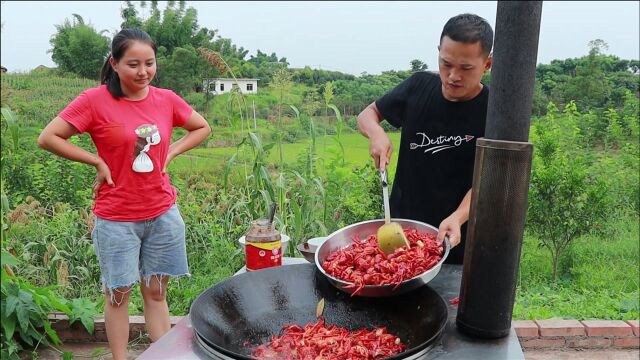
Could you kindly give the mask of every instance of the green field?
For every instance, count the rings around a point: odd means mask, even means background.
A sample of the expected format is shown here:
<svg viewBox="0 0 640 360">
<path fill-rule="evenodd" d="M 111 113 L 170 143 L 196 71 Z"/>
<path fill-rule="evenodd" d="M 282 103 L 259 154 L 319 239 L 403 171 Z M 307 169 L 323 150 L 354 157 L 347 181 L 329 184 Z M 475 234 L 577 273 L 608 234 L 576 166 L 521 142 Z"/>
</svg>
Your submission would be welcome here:
<svg viewBox="0 0 640 360">
<path fill-rule="evenodd" d="M 168 168 L 169 173 L 206 173 L 219 174 L 227 161 L 236 151 L 236 147 L 221 147 L 219 148 L 201 148 L 195 149 L 174 159 Z M 345 149 L 344 159 L 347 166 L 360 166 L 373 161 L 369 153 L 369 146 L 368 139 L 358 133 L 348 133 L 341 137 Z M 317 155 L 320 159 L 321 163 L 318 169 L 321 174 L 325 171 L 322 162 L 330 158 L 337 149 L 335 134 L 317 137 L 316 147 Z M 297 143 L 289 143 L 283 144 L 284 163 L 294 163 L 300 155 L 306 153 L 312 140 L 308 139 Z M 397 153 L 400 135 L 397 131 L 389 134 L 394 147 L 393 158 L 388 167 L 389 178 L 395 174 Z M 278 163 L 279 157 L 277 147 L 273 147 L 270 152 L 268 158 L 269 163 Z M 245 148 L 236 162 L 240 163 L 244 160 L 251 163 L 251 153 Z"/>
</svg>

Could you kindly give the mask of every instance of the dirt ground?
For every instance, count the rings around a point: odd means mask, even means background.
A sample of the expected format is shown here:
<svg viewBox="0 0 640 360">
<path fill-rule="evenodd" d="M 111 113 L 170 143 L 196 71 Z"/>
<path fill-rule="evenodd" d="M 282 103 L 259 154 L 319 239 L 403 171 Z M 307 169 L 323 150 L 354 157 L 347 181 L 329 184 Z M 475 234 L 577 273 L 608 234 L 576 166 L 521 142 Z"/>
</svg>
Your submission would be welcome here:
<svg viewBox="0 0 640 360">
<path fill-rule="evenodd" d="M 107 343 L 66 343 L 58 348 L 61 351 L 72 352 L 74 356 L 73 359 L 111 360 L 112 358 Z M 64 358 L 60 352 L 51 348 L 49 348 L 38 351 L 38 360 L 56 360 Z M 133 345 L 129 350 L 129 359 L 134 359 L 147 349 L 148 344 Z M 31 358 L 30 356 L 24 359 Z"/>
</svg>

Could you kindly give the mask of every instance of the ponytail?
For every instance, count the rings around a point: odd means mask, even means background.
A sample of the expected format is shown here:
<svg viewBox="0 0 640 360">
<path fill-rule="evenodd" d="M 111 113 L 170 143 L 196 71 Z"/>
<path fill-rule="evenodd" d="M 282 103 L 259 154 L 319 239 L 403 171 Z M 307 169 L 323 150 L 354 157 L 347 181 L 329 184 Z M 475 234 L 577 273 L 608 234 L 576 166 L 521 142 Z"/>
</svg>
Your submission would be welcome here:
<svg viewBox="0 0 640 360">
<path fill-rule="evenodd" d="M 124 96 L 123 92 L 120 85 L 120 80 L 118 74 L 114 70 L 110 63 L 112 56 L 110 52 L 101 70 L 101 84 L 105 84 L 108 90 L 113 97 L 117 99 Z"/>
</svg>

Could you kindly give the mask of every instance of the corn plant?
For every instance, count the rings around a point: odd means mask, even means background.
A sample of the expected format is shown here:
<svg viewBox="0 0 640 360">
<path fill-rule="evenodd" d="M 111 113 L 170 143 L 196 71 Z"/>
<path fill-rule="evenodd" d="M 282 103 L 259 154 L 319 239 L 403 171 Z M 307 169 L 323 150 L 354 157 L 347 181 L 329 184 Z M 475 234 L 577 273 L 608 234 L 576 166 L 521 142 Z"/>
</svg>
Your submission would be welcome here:
<svg viewBox="0 0 640 360">
<path fill-rule="evenodd" d="M 336 106 L 332 104 L 328 104 L 328 107 L 334 111 L 337 120 L 336 125 L 336 136 L 334 139 L 339 148 L 340 152 L 338 155 L 340 159 L 340 165 L 343 166 L 345 165 L 344 158 L 344 147 L 341 136 L 342 136 L 342 132 L 344 127 L 344 123 L 341 114 L 339 110 Z"/>
</svg>

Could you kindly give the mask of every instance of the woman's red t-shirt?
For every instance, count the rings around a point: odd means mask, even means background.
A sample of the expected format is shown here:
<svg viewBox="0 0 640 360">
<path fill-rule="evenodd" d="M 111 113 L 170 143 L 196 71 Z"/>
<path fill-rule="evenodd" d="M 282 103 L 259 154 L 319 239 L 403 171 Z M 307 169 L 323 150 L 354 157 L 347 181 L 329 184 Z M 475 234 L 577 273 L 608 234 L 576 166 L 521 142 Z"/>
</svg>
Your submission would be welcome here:
<svg viewBox="0 0 640 360">
<path fill-rule="evenodd" d="M 175 203 L 177 190 L 171 185 L 169 176 L 163 171 L 167 158 L 173 127 L 184 125 L 194 110 L 185 101 L 172 91 L 149 86 L 149 92 L 146 98 L 138 101 L 132 101 L 125 98 L 114 99 L 104 85 L 83 92 L 58 115 L 71 124 L 81 133 L 87 132 L 91 136 L 99 155 L 109 167 L 115 186 L 111 187 L 105 183 L 99 189 L 95 198 L 93 211 L 97 216 L 114 221 L 141 221 L 161 215 Z"/>
</svg>

